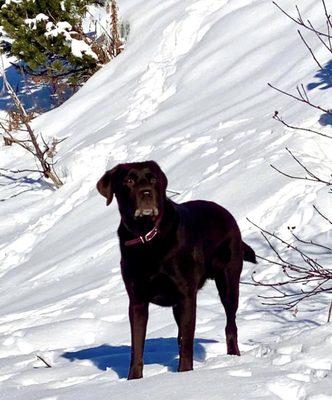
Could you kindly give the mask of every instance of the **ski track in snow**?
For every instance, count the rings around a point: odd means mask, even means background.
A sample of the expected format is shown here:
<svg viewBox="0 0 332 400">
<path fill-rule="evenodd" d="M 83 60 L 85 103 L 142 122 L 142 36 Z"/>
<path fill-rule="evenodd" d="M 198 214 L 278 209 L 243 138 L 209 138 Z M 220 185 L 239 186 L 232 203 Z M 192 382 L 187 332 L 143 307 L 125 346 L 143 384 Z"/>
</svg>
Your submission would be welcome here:
<svg viewBox="0 0 332 400">
<path fill-rule="evenodd" d="M 238 318 L 239 336 L 242 358 L 227 356 L 224 333 L 225 317 L 213 283 L 208 283 L 199 296 L 198 302 L 194 372 L 175 374 L 177 362 L 176 331 L 170 310 L 151 307 L 145 355 L 144 380 L 137 382 L 125 382 L 130 354 L 126 296 L 119 269 L 119 253 L 115 231 L 118 220 L 116 205 L 107 208 L 95 192 L 95 183 L 107 167 L 121 161 L 156 158 L 169 173 L 170 187 L 180 191 L 175 200 L 180 202 L 200 197 L 214 199 L 232 210 L 238 218 L 244 235 L 259 253 L 267 251 L 245 217 L 290 239 L 289 226 L 307 227 L 310 236 L 310 224 L 315 223 L 324 235 L 328 228 L 316 222 L 311 205 L 321 193 L 319 189 L 299 181 L 288 181 L 270 171 L 269 162 L 285 168 L 294 167 L 284 154 L 284 146 L 289 144 L 310 155 L 305 158 L 318 171 L 324 171 L 318 160 L 330 161 L 324 141 L 293 138 L 291 132 L 278 131 L 266 115 L 280 99 L 269 95 L 262 99 L 256 72 L 275 67 L 274 53 L 279 51 L 282 65 L 284 51 L 294 50 L 289 32 L 280 30 L 280 36 L 289 47 L 274 45 L 270 26 L 279 22 L 272 20 L 260 36 L 266 40 L 255 48 L 256 33 L 250 28 L 254 17 L 261 18 L 268 9 L 260 0 L 204 0 L 183 2 L 175 0 L 163 4 L 170 16 L 165 25 L 155 28 L 154 36 L 158 38 L 148 59 L 141 66 L 135 52 L 130 56 L 130 45 L 114 63 L 138 63 L 136 81 L 128 74 L 128 82 L 133 90 L 128 93 L 124 86 L 111 94 L 125 98 L 123 108 L 99 99 L 101 82 L 112 91 L 112 73 L 100 72 L 68 104 L 44 117 L 43 123 L 46 130 L 59 125 L 59 115 L 66 115 L 63 130 L 72 132 L 62 164 L 66 185 L 55 193 L 42 189 L 24 206 L 19 203 L 20 197 L 1 215 L 3 227 L 17 227 L 8 234 L 1 229 L 0 258 L 1 266 L 2 310 L 0 316 L 0 397 L 6 399 L 46 400 L 123 398 L 132 399 L 235 399 L 332 400 L 332 334 L 329 324 L 325 326 L 327 299 L 311 303 L 294 316 L 288 312 L 281 313 L 262 306 L 251 286 L 242 285 Z M 235 41 L 234 54 L 219 54 L 220 60 L 216 63 L 214 55 L 221 51 L 215 44 Z M 257 271 L 257 277 L 275 276 L 275 270 L 269 265 Z M 89 118 L 90 137 L 86 132 L 86 122 L 80 123 L 80 95 L 82 109 Z M 141 19 L 145 17 L 141 0 L 137 0 L 132 4 Z M 242 279 L 248 281 L 253 268 L 246 265 Z M 228 22 L 233 19 L 244 22 L 231 31 Z M 218 80 L 211 65 L 225 75 L 223 82 Z M 205 70 L 210 72 L 216 89 L 211 101 L 211 80 Z M 245 78 L 250 71 L 258 83 L 253 85 Z M 303 55 L 295 52 L 294 63 L 301 63 Z M 156 8 L 160 19 L 165 13 L 160 3 Z M 105 112 L 95 119 L 95 105 Z M 85 89 L 91 96 L 91 113 L 88 107 Z M 306 6 L 318 9 L 312 0 L 305 0 Z M 49 369 L 37 356 L 41 356 L 53 366 Z M 235 86 L 239 84 L 237 91 L 228 82 L 236 77 Z M 13 162 L 21 156 L 13 151 Z M 287 99 L 283 99 L 282 107 L 288 108 Z M 142 53 L 150 43 L 141 44 Z M 257 66 L 251 64 L 252 57 L 256 57 Z M 122 1 L 130 9 L 132 3 Z M 307 78 L 313 75 L 308 67 Z M 212 40 L 208 33 L 215 32 Z"/>
</svg>

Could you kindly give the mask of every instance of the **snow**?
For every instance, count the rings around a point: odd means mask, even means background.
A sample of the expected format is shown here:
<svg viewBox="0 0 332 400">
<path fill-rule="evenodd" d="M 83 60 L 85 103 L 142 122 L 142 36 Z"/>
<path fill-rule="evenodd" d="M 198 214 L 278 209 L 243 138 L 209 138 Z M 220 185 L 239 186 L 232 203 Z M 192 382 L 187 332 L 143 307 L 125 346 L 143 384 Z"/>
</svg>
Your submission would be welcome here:
<svg viewBox="0 0 332 400">
<path fill-rule="evenodd" d="M 80 58 L 82 58 L 84 54 L 88 55 L 97 60 L 98 60 L 98 57 L 88 44 L 82 40 L 74 39 L 76 38 L 71 38 L 70 41 L 71 51 L 74 56 Z"/>
<path fill-rule="evenodd" d="M 3 3 L 2 8 L 4 8 L 11 4 L 12 3 L 18 4 L 22 3 L 23 0 L 5 0 L 4 5 Z M 36 0 L 26 0 L 29 1 L 33 1 L 33 2 Z"/>
<path fill-rule="evenodd" d="M 0 227 L 1 296 L 0 301 L 0 396 L 4 400 L 141 399 L 245 399 L 330 400 L 332 391 L 332 325 L 326 323 L 330 297 L 320 296 L 300 304 L 297 314 L 262 305 L 258 295 L 267 294 L 269 290 L 242 284 L 238 320 L 240 357 L 227 356 L 224 332 L 225 316 L 212 281 L 200 292 L 198 301 L 194 372 L 175 374 L 177 363 L 176 329 L 170 309 L 151 306 L 145 353 L 144 380 L 125 381 L 131 351 L 127 310 L 128 301 L 120 274 L 118 243 L 116 233 L 119 217 L 116 205 L 105 207 L 104 199 L 96 192 L 95 184 L 105 170 L 123 161 L 155 159 L 167 173 L 170 189 L 181 193 L 173 198 L 179 202 L 191 199 L 211 199 L 229 209 L 238 220 L 245 240 L 262 256 L 270 256 L 270 250 L 248 219 L 289 239 L 287 226 L 294 226 L 302 236 L 330 243 L 330 226 L 311 209 L 314 202 L 328 210 L 331 200 L 326 188 L 303 181 L 289 180 L 269 167 L 271 163 L 289 172 L 300 172 L 286 151 L 286 146 L 302 157 L 314 171 L 328 178 L 331 164 L 331 144 L 326 138 L 285 129 L 271 118 L 275 109 L 294 124 L 332 131 L 330 123 L 322 128 L 317 121 L 323 116 L 266 87 L 270 82 L 286 90 L 293 90 L 298 83 L 311 84 L 310 97 L 327 108 L 331 99 L 322 78 L 317 76 L 316 66 L 297 37 L 296 28 L 267 0 L 119 0 L 120 13 L 130 24 L 130 34 L 124 52 L 92 77 L 77 94 L 60 107 L 35 119 L 34 128 L 46 138 L 67 137 L 59 149 L 57 168 L 66 185 L 55 192 L 35 174 L 0 175 L 1 192 Z M 2 168 L 21 169 L 33 166 L 18 148 L 1 147 L 0 164 Z M 262 262 L 257 266 L 245 264 L 241 281 L 249 282 L 253 269 L 262 278 L 280 277 L 275 267 Z M 321 4 L 314 0 L 302 0 L 301 7 L 317 27 L 322 23 Z M 318 43 L 312 43 L 323 63 L 329 60 Z M 294 11 L 295 1 L 279 1 L 287 11 Z M 49 369 L 37 356 L 43 358 L 53 366 Z"/>
<path fill-rule="evenodd" d="M 72 27 L 67 21 L 61 21 L 56 24 L 49 22 L 46 24 L 46 28 L 45 37 L 57 37 L 58 35 L 62 35 L 65 37 L 66 43 L 71 48 L 71 52 L 75 57 L 82 58 L 84 54 L 88 55 L 97 60 L 98 58 L 91 48 L 90 45 L 83 40 L 76 39 L 71 35 L 77 35 L 77 32 L 71 31 Z"/>
<path fill-rule="evenodd" d="M 38 13 L 35 18 L 28 18 L 24 20 L 25 24 L 29 25 L 29 26 L 32 30 L 36 30 L 37 28 L 37 23 L 41 21 L 48 21 L 49 19 L 50 18 L 46 15 L 42 13 Z"/>
</svg>

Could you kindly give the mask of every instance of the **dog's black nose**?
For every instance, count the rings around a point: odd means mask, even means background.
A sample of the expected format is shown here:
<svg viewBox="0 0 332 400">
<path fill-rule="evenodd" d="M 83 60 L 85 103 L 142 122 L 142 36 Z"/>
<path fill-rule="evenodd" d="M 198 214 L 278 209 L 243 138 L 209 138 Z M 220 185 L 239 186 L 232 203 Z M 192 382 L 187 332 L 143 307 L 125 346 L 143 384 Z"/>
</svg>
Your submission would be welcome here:
<svg viewBox="0 0 332 400">
<path fill-rule="evenodd" d="M 142 189 L 141 191 L 140 189 L 140 194 L 144 197 L 152 197 L 152 191 L 148 189 Z"/>
</svg>

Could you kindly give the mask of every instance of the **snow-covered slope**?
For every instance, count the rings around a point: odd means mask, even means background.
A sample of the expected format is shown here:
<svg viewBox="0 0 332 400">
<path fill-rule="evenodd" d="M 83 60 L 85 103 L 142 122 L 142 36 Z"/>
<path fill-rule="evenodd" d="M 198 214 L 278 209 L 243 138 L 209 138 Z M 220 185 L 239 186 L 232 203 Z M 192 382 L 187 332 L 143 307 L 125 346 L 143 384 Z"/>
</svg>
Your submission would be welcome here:
<svg viewBox="0 0 332 400">
<path fill-rule="evenodd" d="M 81 90 L 61 107 L 38 118 L 33 125 L 46 136 L 68 137 L 61 145 L 57 167 L 66 184 L 54 193 L 32 174 L 23 178 L 1 176 L 1 199 L 12 198 L 1 203 L 0 246 L 1 274 L 0 321 L 0 398 L 9 400 L 20 399 L 35 400 L 128 398 L 249 399 L 332 399 L 332 340 L 331 325 L 326 325 L 328 297 L 320 297 L 303 304 L 296 315 L 262 306 L 258 295 L 264 291 L 243 284 L 238 316 L 239 338 L 242 358 L 225 356 L 224 314 L 212 281 L 203 289 L 199 297 L 195 350 L 195 371 L 176 375 L 176 330 L 170 310 L 151 306 L 143 381 L 125 381 L 130 352 L 126 294 L 120 275 L 116 231 L 119 219 L 115 203 L 107 208 L 95 189 L 96 182 L 105 170 L 123 161 L 155 159 L 169 176 L 169 188 L 180 192 L 175 201 L 202 198 L 219 202 L 236 216 L 246 240 L 262 255 L 269 255 L 269 250 L 245 217 L 287 237 L 287 226 L 294 225 L 305 235 L 328 235 L 329 226 L 315 216 L 310 205 L 318 198 L 327 204 L 325 190 L 302 181 L 288 180 L 270 168 L 270 162 L 289 171 L 297 171 L 285 150 L 285 145 L 299 153 L 315 172 L 326 174 L 331 160 L 330 144 L 325 138 L 286 131 L 270 118 L 276 108 L 293 123 L 315 126 L 320 116 L 267 87 L 268 81 L 290 91 L 299 83 L 324 83 L 315 78 L 315 66 L 296 34 L 296 29 L 268 0 L 119 0 L 120 11 L 132 28 L 125 51 L 91 78 Z M 0 148 L 0 165 L 4 168 L 24 168 L 28 165 L 20 149 Z M 321 5 L 315 0 L 301 0 L 301 7 L 314 23 L 321 24 Z M 328 92 L 318 87 L 310 92 L 319 103 L 328 107 Z M 275 269 L 263 263 L 256 268 L 261 276 L 273 276 Z M 242 280 L 249 281 L 253 266 L 246 264 Z M 291 11 L 296 2 L 284 0 L 280 4 Z M 48 361 L 53 368 L 45 368 L 38 355 Z M 321 48 L 316 53 L 327 61 Z"/>
</svg>

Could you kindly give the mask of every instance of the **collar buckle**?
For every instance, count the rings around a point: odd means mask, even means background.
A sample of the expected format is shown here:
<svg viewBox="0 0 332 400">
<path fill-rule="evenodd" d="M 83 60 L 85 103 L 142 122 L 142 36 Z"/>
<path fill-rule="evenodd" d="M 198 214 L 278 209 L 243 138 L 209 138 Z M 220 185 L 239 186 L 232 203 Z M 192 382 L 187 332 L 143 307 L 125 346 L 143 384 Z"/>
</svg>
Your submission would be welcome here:
<svg viewBox="0 0 332 400">
<path fill-rule="evenodd" d="M 126 241 L 125 244 L 126 247 L 131 246 L 139 244 L 145 244 L 151 241 L 159 232 L 159 230 L 157 226 L 156 225 L 153 229 L 146 234 L 138 237 L 138 238 Z"/>
</svg>

